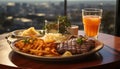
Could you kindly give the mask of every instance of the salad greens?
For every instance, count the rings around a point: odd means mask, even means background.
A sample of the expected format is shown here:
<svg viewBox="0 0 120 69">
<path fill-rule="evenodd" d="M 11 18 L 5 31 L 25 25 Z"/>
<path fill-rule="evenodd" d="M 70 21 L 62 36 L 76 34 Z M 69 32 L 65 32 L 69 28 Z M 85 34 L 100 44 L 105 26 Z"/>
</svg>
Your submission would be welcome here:
<svg viewBox="0 0 120 69">
<path fill-rule="evenodd" d="M 66 34 L 70 33 L 68 32 L 68 28 L 71 27 L 71 23 L 70 22 L 67 18 L 67 16 L 60 16 L 58 17 L 59 27 L 59 33 Z"/>
<path fill-rule="evenodd" d="M 54 32 L 52 33 L 57 32 L 58 32 L 62 34 L 71 34 L 68 32 L 68 28 L 71 27 L 71 23 L 70 22 L 67 18 L 67 16 L 58 16 L 57 20 L 51 23 L 46 23 L 44 27 L 44 31 L 45 30 L 49 33 L 50 32 Z"/>
</svg>

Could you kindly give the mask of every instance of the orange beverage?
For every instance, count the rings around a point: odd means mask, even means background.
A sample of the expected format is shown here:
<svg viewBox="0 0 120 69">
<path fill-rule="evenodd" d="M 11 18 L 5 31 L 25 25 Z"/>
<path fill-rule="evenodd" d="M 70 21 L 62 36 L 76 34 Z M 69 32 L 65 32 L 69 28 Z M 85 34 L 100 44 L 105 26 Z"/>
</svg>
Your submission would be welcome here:
<svg viewBox="0 0 120 69">
<path fill-rule="evenodd" d="M 82 9 L 82 15 L 84 27 L 84 31 L 86 36 L 87 37 L 95 39 L 97 39 L 98 36 L 100 23 L 101 23 L 102 13 L 103 10 L 102 9 L 94 8 L 86 8 Z"/>
<path fill-rule="evenodd" d="M 99 28 L 101 21 L 101 16 L 93 15 L 85 15 L 87 16 L 83 16 L 83 19 L 84 29 L 86 36 L 91 37 L 96 37 L 98 34 Z"/>
</svg>

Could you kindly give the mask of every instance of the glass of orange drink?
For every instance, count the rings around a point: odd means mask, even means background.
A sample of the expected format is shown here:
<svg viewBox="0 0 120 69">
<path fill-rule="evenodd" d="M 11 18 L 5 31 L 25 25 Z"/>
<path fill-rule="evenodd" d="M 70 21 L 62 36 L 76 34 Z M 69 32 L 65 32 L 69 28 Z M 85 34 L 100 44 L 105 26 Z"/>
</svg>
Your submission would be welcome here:
<svg viewBox="0 0 120 69">
<path fill-rule="evenodd" d="M 84 8 L 86 9 L 82 9 L 82 17 L 84 28 L 84 32 L 86 37 L 94 39 L 97 39 L 99 33 L 99 29 L 101 22 L 102 14 L 103 10 L 102 9 L 92 8 Z"/>
</svg>

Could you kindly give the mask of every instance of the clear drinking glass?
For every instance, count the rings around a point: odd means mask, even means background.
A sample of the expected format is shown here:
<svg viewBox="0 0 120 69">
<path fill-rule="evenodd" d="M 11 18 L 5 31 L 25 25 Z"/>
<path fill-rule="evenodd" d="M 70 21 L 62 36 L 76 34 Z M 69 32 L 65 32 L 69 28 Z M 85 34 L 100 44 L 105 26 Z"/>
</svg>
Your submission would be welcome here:
<svg viewBox="0 0 120 69">
<path fill-rule="evenodd" d="M 86 37 L 90 38 L 97 39 L 99 33 L 99 29 L 101 22 L 102 14 L 103 10 L 102 9 L 94 8 L 84 8 L 86 9 L 82 9 L 82 17 L 84 28 L 84 32 Z"/>
<path fill-rule="evenodd" d="M 57 22 L 52 22 L 45 20 L 45 33 L 58 33 L 59 31 L 59 23 Z"/>
</svg>

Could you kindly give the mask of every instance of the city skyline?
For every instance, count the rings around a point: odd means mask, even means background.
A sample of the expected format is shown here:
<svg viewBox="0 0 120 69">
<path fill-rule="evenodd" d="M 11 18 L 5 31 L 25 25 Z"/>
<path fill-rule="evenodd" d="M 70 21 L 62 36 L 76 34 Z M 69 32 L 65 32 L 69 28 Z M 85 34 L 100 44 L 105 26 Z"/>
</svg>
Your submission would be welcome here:
<svg viewBox="0 0 120 69">
<path fill-rule="evenodd" d="M 1 1 L 8 1 L 6 2 L 10 1 L 21 2 L 19 1 L 24 2 L 32 1 L 33 3 L 33 0 L 4 0 L 0 0 Z M 114 1 L 112 0 L 66 0 L 69 1 Z M 35 1 L 52 1 L 50 0 L 34 0 Z M 65 1 L 63 0 L 51 0 L 54 1 Z"/>
<path fill-rule="evenodd" d="M 64 0 L 0 0 L 0 4 L 8 3 L 11 2 L 16 3 L 14 2 L 19 3 L 28 3 L 33 4 L 34 3 L 38 4 L 45 3 L 50 3 L 48 4 L 52 3 L 56 4 L 56 5 L 62 2 L 64 2 Z M 102 4 L 100 3 L 107 4 L 116 5 L 117 4 L 117 0 L 116 1 L 112 0 L 66 0 L 68 1 L 68 5 L 80 4 L 84 4 L 82 3 L 87 4 Z"/>
<path fill-rule="evenodd" d="M 20 2 L 22 0 L 0 0 L 0 12 L 1 18 L 0 18 L 2 22 L 0 22 L 0 33 L 11 31 L 18 29 L 22 29 L 27 28 L 31 26 L 33 26 L 38 29 L 41 28 L 43 28 L 45 19 L 49 21 L 56 21 L 57 16 L 63 16 L 64 14 L 64 0 L 43 0 L 45 1 L 41 0 L 38 3 L 37 1 L 39 0 L 33 0 L 35 1 L 29 0 L 24 0 L 27 2 Z M 115 33 L 113 32 L 114 28 L 114 21 L 115 15 L 116 1 L 106 0 L 105 1 L 101 0 L 98 1 L 94 0 L 83 0 L 77 1 L 79 0 L 73 0 L 75 1 L 68 0 L 67 9 L 68 18 L 69 18 L 72 24 L 78 25 L 80 29 L 83 29 L 81 15 L 81 10 L 82 8 L 91 7 L 100 8 L 104 9 L 104 15 L 103 20 L 104 20 L 102 24 L 102 28 L 100 29 L 107 29 L 105 31 L 106 33 L 108 29 L 110 31 L 107 33 Z M 35 14 L 43 14 L 46 16 L 39 16 Z M 105 24 L 108 24 L 106 25 L 110 27 L 108 28 L 106 28 Z M 109 19 L 105 19 L 106 16 Z M 19 2 L 15 2 L 16 1 L 17 1 Z M 9 26 L 8 24 L 9 22 Z"/>
</svg>

